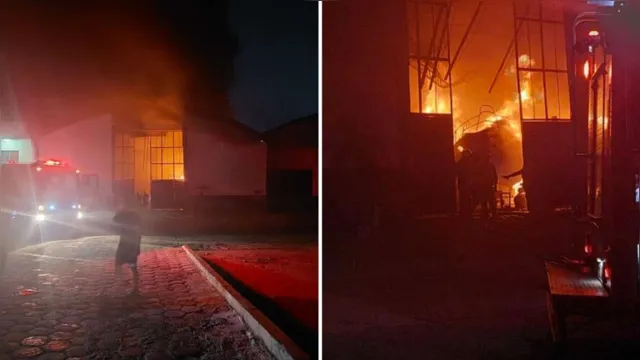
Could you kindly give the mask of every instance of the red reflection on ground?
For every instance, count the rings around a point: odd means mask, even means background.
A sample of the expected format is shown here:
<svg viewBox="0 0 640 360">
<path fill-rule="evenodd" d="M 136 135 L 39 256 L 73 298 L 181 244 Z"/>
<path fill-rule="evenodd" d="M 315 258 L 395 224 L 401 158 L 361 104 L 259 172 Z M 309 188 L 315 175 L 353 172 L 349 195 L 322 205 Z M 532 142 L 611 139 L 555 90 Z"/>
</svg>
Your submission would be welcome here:
<svg viewBox="0 0 640 360">
<path fill-rule="evenodd" d="M 306 326 L 312 329 L 318 330 L 318 254 L 317 249 L 305 249 L 262 249 L 240 250 L 219 250 L 214 253 L 206 253 L 200 254 L 204 259 L 217 265 L 255 292 L 271 299 L 285 311 L 299 320 Z"/>
</svg>

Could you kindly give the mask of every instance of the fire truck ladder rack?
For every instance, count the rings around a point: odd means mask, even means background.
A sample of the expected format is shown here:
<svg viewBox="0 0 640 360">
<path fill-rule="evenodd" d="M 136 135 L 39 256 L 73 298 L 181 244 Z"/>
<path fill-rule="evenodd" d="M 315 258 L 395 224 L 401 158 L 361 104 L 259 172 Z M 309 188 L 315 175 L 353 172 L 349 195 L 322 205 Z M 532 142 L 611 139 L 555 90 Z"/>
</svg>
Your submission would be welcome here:
<svg viewBox="0 0 640 360">
<path fill-rule="evenodd" d="M 450 34 L 449 23 L 451 12 L 451 2 L 447 0 L 429 0 L 425 1 L 419 0 L 409 0 L 410 25 L 415 29 L 409 29 L 410 35 L 410 51 L 409 60 L 413 67 L 417 67 L 418 80 L 417 85 L 417 100 L 419 112 L 441 113 L 452 114 L 452 108 L 451 63 Z M 443 109 L 439 103 L 438 99 L 448 99 L 448 105 Z"/>
</svg>

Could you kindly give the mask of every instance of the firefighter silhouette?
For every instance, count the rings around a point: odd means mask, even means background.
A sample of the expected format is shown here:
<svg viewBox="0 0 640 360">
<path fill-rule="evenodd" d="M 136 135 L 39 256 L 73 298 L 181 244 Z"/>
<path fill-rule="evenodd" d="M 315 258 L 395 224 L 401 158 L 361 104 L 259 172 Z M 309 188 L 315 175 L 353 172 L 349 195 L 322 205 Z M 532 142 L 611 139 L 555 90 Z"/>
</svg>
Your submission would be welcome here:
<svg viewBox="0 0 640 360">
<path fill-rule="evenodd" d="M 472 187 L 473 165 L 473 155 L 472 151 L 468 149 L 463 149 L 461 157 L 456 164 L 457 180 L 459 200 L 460 215 L 464 217 L 471 217 L 474 207 L 474 203 Z"/>
<path fill-rule="evenodd" d="M 491 159 L 490 153 L 476 158 L 475 165 L 476 171 L 474 171 L 473 185 L 473 196 L 481 206 L 485 218 L 489 218 L 489 215 L 494 216 L 497 214 L 496 201 L 496 195 L 498 179 L 496 168 Z"/>
</svg>

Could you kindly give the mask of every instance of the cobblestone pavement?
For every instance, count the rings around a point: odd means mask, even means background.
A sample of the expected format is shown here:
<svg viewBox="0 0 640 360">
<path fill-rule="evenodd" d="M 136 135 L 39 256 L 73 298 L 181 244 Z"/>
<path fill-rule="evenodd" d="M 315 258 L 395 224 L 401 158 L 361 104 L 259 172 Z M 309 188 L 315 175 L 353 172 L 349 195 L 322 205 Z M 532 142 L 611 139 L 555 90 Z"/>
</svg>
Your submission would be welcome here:
<svg viewBox="0 0 640 360">
<path fill-rule="evenodd" d="M 127 296 L 129 274 L 125 270 L 125 278 L 118 280 L 114 277 L 112 261 L 116 237 L 99 240 L 63 241 L 27 248 L 11 254 L 0 293 L 0 360 L 28 358 L 49 359 L 112 359 L 129 358 L 162 359 L 179 358 L 272 359 L 263 344 L 253 337 L 241 320 L 216 290 L 206 283 L 181 249 L 145 244 L 139 263 L 141 279 L 139 296 Z"/>
</svg>

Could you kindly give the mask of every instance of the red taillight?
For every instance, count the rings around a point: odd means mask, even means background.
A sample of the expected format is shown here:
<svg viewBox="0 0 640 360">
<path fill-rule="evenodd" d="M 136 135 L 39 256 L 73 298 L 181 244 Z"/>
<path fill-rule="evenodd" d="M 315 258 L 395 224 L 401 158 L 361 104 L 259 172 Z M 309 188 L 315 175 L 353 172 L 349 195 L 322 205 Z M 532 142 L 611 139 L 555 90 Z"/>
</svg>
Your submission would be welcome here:
<svg viewBox="0 0 640 360">
<path fill-rule="evenodd" d="M 604 275 L 605 279 L 610 279 L 611 271 L 609 266 L 607 264 L 604 269 Z"/>
<path fill-rule="evenodd" d="M 590 256 L 592 253 L 591 237 L 591 233 L 589 232 L 588 231 L 585 235 L 585 240 L 584 251 L 587 256 Z"/>
<path fill-rule="evenodd" d="M 585 254 L 587 255 L 591 255 L 592 253 L 592 246 L 589 244 L 585 244 L 584 249 Z"/>
</svg>

